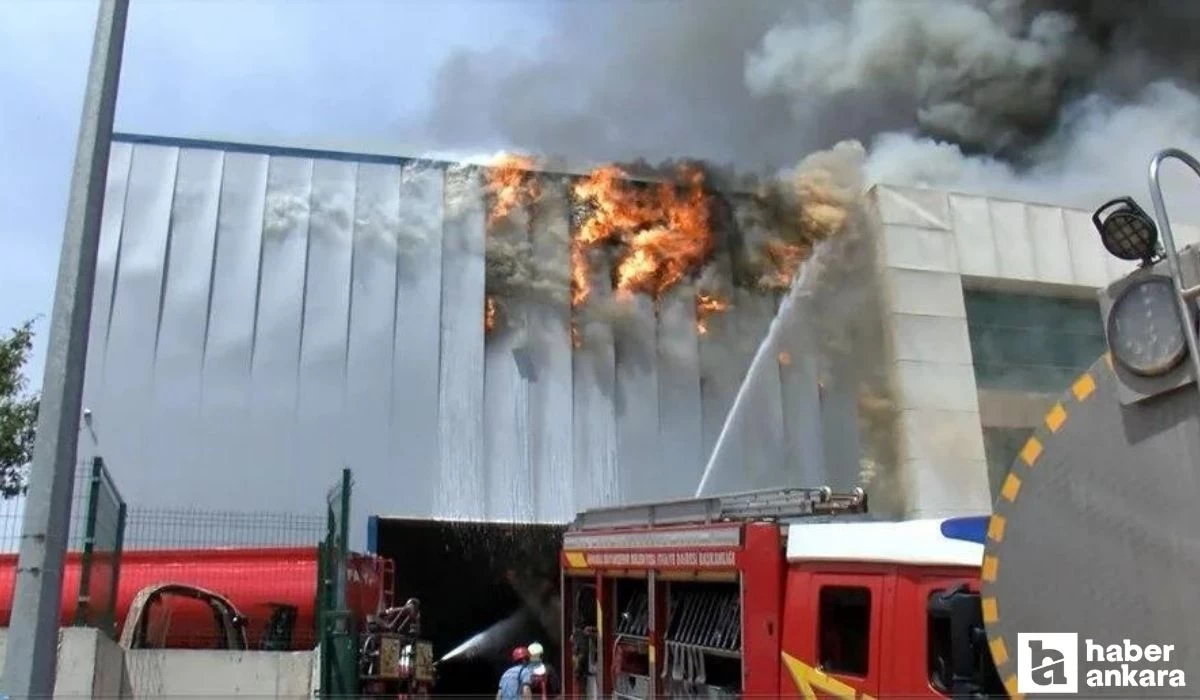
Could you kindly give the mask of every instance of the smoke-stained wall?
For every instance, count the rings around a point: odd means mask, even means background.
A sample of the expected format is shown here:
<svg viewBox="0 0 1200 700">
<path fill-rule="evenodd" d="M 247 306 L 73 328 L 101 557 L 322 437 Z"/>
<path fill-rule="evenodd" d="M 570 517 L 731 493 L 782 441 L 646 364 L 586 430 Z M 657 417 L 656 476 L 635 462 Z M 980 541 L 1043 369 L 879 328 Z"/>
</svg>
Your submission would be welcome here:
<svg viewBox="0 0 1200 700">
<path fill-rule="evenodd" d="M 437 163 L 121 137 L 112 150 L 84 392 L 103 452 L 128 502 L 143 505 L 299 512 L 320 511 L 325 491 L 344 465 L 354 469 L 356 520 L 369 515 L 561 522 L 592 505 L 688 496 L 693 493 L 741 379 L 777 305 L 777 298 L 737 289 L 731 311 L 708 318 L 707 332 L 698 333 L 693 287 L 677 286 L 656 304 L 644 297 L 620 323 L 576 317 L 583 340 L 574 350 L 568 300 L 519 299 L 505 305 L 506 324 L 486 333 L 485 245 L 489 233 L 479 169 Z M 796 363 L 765 392 L 773 399 L 756 407 L 767 444 L 745 446 L 757 477 L 747 487 L 791 485 L 825 471 L 812 462 L 817 440 L 783 430 L 785 416 L 815 393 L 816 377 L 796 374 L 813 363 Z M 571 215 L 566 177 L 545 176 L 546 195 L 534 210 L 513 214 L 541 265 L 566 269 Z M 595 299 L 613 294 L 603 270 L 594 278 Z"/>
</svg>

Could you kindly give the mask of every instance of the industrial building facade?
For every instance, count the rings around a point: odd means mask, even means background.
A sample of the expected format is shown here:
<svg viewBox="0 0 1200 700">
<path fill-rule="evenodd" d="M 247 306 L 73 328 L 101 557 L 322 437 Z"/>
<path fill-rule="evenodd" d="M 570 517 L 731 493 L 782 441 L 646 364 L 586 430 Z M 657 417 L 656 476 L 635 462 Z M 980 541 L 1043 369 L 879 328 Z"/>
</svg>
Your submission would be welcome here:
<svg viewBox="0 0 1200 700">
<path fill-rule="evenodd" d="M 130 504 L 294 512 L 320 512 L 322 492 L 345 465 L 355 474 L 358 516 L 564 523 L 578 509 L 604 504 L 684 497 L 693 493 L 751 361 L 778 308 L 778 297 L 735 290 L 734 313 L 716 317 L 700 332 L 690 290 L 643 307 L 619 334 L 591 328 L 576 348 L 567 301 L 521 307 L 523 334 L 486 333 L 486 201 L 477 178 L 452 165 L 396 158 L 121 135 L 112 149 L 83 399 L 101 450 Z M 886 347 L 898 419 L 895 437 L 910 515 L 986 510 L 990 487 L 1051 395 L 1097 355 L 1103 346 L 1093 290 L 1124 270 L 1105 256 L 1083 211 L 883 186 L 872 190 Z M 802 349 L 789 348 L 740 421 L 740 484 L 748 488 L 821 483 L 847 488 L 859 478 L 862 452 L 855 383 L 828 381 Z M 529 223 L 536 255 L 566 265 L 571 214 L 565 182 L 547 178 L 547 202 Z"/>
<path fill-rule="evenodd" d="M 449 163 L 118 135 L 112 151 L 96 281 L 84 399 L 101 452 L 130 504 L 321 513 L 323 492 L 345 465 L 354 470 L 356 512 L 362 516 L 562 523 L 580 508 L 609 503 L 690 496 L 759 340 L 774 316 L 778 296 L 735 291 L 739 314 L 711 319 L 702 335 L 690 294 L 641 305 L 618 333 L 584 326 L 581 347 L 574 348 L 566 299 L 509 310 L 524 317 L 524 335 L 485 331 L 485 201 L 477 174 Z M 817 401 L 817 380 L 808 364 L 799 361 L 775 374 L 772 404 L 759 410 L 757 447 L 744 450 L 748 487 L 818 479 L 849 487 L 858 466 L 841 475 L 801 461 L 822 438 L 820 410 L 836 412 L 828 423 L 853 427 L 853 401 Z M 569 214 L 564 183 L 548 178 L 544 200 L 531 225 L 535 254 L 566 267 Z M 857 465 L 857 457 L 838 458 L 836 445 L 830 461 Z"/>
<path fill-rule="evenodd" d="M 1021 447 L 1060 393 L 1106 350 L 1096 292 L 1131 271 L 1136 264 L 1115 259 L 1106 252 L 1091 221 L 1091 212 L 1040 204 L 963 195 L 926 189 L 875 187 L 881 223 L 880 242 L 889 285 L 895 357 L 893 371 L 906 418 L 902 430 L 908 453 L 919 465 L 908 471 L 932 499 L 951 504 L 957 493 L 979 494 L 980 474 L 986 474 L 993 496 Z M 1200 243 L 1200 230 L 1190 226 L 1175 225 L 1178 246 Z"/>
</svg>

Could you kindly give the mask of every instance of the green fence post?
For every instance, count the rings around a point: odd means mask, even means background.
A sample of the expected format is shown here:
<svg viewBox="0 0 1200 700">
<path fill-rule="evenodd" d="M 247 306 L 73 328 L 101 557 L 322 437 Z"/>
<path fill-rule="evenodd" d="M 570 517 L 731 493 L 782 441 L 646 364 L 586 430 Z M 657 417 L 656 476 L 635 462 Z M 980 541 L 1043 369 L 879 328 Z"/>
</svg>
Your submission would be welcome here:
<svg viewBox="0 0 1200 700">
<path fill-rule="evenodd" d="M 118 496 L 118 517 L 116 535 L 113 550 L 113 559 L 111 575 L 111 597 L 107 614 L 107 623 L 109 636 L 115 640 L 118 626 L 116 617 L 119 593 L 120 572 L 123 553 L 123 543 L 125 532 L 127 513 L 127 506 Z"/>
<path fill-rule="evenodd" d="M 97 456 L 93 459 L 90 478 L 87 508 L 84 526 L 84 539 L 80 567 L 80 580 L 74 622 L 75 626 L 85 626 L 89 623 L 91 569 L 96 531 L 96 525 L 101 474 L 103 470 L 103 459 Z"/>
<path fill-rule="evenodd" d="M 348 607 L 347 572 L 349 560 L 349 524 L 352 483 L 351 469 L 344 468 L 339 481 L 327 494 L 327 527 L 325 540 L 319 544 L 318 569 L 318 625 L 321 650 L 320 675 L 321 682 L 320 695 L 325 698 L 358 696 L 358 681 L 357 636 L 352 612 Z"/>
</svg>

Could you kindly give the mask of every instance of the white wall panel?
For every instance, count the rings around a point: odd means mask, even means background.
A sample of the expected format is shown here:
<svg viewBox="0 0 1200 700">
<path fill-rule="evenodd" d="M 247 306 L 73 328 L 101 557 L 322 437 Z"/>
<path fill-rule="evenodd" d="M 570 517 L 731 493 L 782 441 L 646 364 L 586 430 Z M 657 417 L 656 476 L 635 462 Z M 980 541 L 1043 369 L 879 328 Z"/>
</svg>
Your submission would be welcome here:
<svg viewBox="0 0 1200 700">
<path fill-rule="evenodd" d="M 785 467 L 783 453 L 784 444 L 782 396 L 774 338 L 764 352 L 757 366 L 748 365 L 747 381 L 751 392 L 741 408 L 746 415 L 743 431 L 741 476 L 744 481 L 743 489 L 777 487 L 783 480 Z M 774 318 L 774 298 L 739 289 L 735 295 L 735 302 L 740 310 L 735 317 L 741 337 L 763 341 Z M 757 353 L 757 346 L 752 352 Z"/>
<path fill-rule="evenodd" d="M 1067 237 L 1063 210 L 1058 207 L 1035 205 L 1026 206 L 1029 229 L 1034 252 L 1034 260 L 1039 279 L 1046 282 L 1068 284 L 1072 283 L 1071 252 Z"/>
<path fill-rule="evenodd" d="M 997 253 L 1000 275 L 1007 278 L 1030 280 L 1035 279 L 1035 260 L 1033 243 L 1031 239 L 1024 203 L 995 200 L 989 200 L 988 204 Z"/>
<path fill-rule="evenodd" d="M 706 333 L 698 337 L 698 354 L 700 374 L 702 426 L 702 461 L 706 462 L 714 449 L 748 363 L 744 352 L 737 352 L 737 348 L 744 344 L 737 334 L 732 317 L 739 312 L 735 309 L 730 309 L 723 313 L 715 313 L 706 318 Z M 728 252 L 719 252 L 712 263 L 723 277 L 728 278 L 733 274 Z"/>
<path fill-rule="evenodd" d="M 391 376 L 391 459 L 387 467 L 390 473 L 403 475 L 378 512 L 382 515 L 431 516 L 440 472 L 440 396 L 439 392 L 442 292 L 444 173 L 439 169 L 411 163 L 403 168 L 398 200 L 400 212 L 396 230 L 397 247 L 394 354 Z"/>
<path fill-rule="evenodd" d="M 575 510 L 614 504 L 621 500 L 621 474 L 618 467 L 617 428 L 615 413 L 616 379 L 616 358 L 614 336 L 611 326 L 583 314 L 576 317 L 581 345 L 572 354 L 573 376 L 573 417 Z M 595 263 L 591 277 L 591 304 L 606 304 L 612 293 L 607 265 Z"/>
<path fill-rule="evenodd" d="M 503 300 L 503 311 L 498 325 L 485 341 L 483 440 L 487 495 L 485 517 L 505 521 L 531 521 L 535 515 L 534 477 L 530 442 L 532 429 L 528 381 L 517 364 L 528 354 L 530 313 L 530 303 L 523 299 Z M 496 222 L 488 232 L 488 240 L 511 245 L 529 241 L 529 212 L 523 207 L 511 212 L 506 220 Z M 483 323 L 482 314 L 477 322 Z"/>
<path fill-rule="evenodd" d="M 124 216 L 127 187 L 132 157 L 132 145 L 125 143 L 114 143 L 111 149 L 100 238 L 98 249 L 83 396 L 83 407 L 93 412 L 93 425 L 98 434 L 103 424 L 105 372 L 104 361 L 115 292 L 116 269 Z M 79 454 L 83 460 L 95 452 L 92 435 L 81 433 Z"/>
<path fill-rule="evenodd" d="M 305 281 L 310 223 L 313 160 L 287 157 L 271 157 L 263 222 L 256 323 L 250 377 L 253 444 L 246 455 L 252 462 L 240 480 L 239 501 L 254 502 L 256 495 L 273 488 L 281 491 L 276 500 L 283 510 L 293 507 L 291 492 L 299 498 L 301 489 L 281 490 L 277 474 L 300 471 L 304 453 L 298 442 L 298 384 Z"/>
<path fill-rule="evenodd" d="M 536 517 L 541 521 L 563 522 L 574 516 L 575 484 L 572 466 L 573 452 L 572 354 L 569 299 L 564 294 L 532 305 L 529 311 L 529 322 L 532 333 L 529 360 L 532 366 L 529 388 L 532 468 Z M 534 214 L 532 241 L 532 253 L 545 270 L 564 280 L 569 278 L 569 211 L 566 184 L 562 179 L 542 179 L 543 194 Z"/>
<path fill-rule="evenodd" d="M 821 409 L 821 419 L 824 432 L 823 450 L 825 457 L 827 484 L 835 489 L 847 490 L 859 483 L 861 452 L 861 439 L 858 421 L 857 389 L 848 378 L 834 376 L 825 381 Z"/>
<path fill-rule="evenodd" d="M 479 518 L 483 516 L 486 480 L 483 461 L 484 317 L 485 274 L 484 257 L 485 214 L 479 173 L 468 167 L 447 171 L 446 177 L 442 280 L 442 308 L 439 435 L 441 443 L 439 480 L 435 497 L 435 516 L 442 518 Z"/>
<path fill-rule="evenodd" d="M 626 302 L 630 307 L 628 320 L 622 323 L 615 336 L 616 362 L 616 392 L 615 401 L 620 479 L 623 501 L 630 502 L 657 500 L 671 491 L 671 476 L 659 463 L 659 426 L 656 336 L 657 332 L 653 300 L 638 294 Z"/>
<path fill-rule="evenodd" d="M 1098 287 L 1105 286 L 1109 280 L 1106 259 L 1108 255 L 1098 240 L 1098 235 L 1088 213 L 1075 210 L 1062 210 L 1070 252 L 1074 284 Z"/>
<path fill-rule="evenodd" d="M 400 206 L 400 165 L 361 163 L 358 167 L 354 209 L 346 388 L 347 400 L 343 416 L 346 437 L 343 448 L 343 461 L 353 470 L 356 480 L 353 506 L 359 515 L 390 512 L 399 507 L 396 501 L 407 496 L 409 489 L 395 489 L 391 457 L 393 369 L 397 290 L 397 241 Z M 427 472 L 418 472 L 415 479 L 408 480 L 414 487 Z"/>
<path fill-rule="evenodd" d="M 782 325 L 776 351 L 776 361 L 780 377 L 784 439 L 784 459 L 794 484 L 808 486 L 824 484 L 827 480 L 820 408 L 820 369 L 817 361 L 815 340 L 811 335 L 811 325 L 806 316 L 808 310 L 801 299 L 780 311 Z"/>
<path fill-rule="evenodd" d="M 178 149 L 170 147 L 139 145 L 134 147 L 127 196 L 138 204 L 126 208 L 115 276 L 115 292 L 104 360 L 105 376 L 103 415 L 96 415 L 97 425 L 113 427 L 101 430 L 100 438 L 103 452 L 115 476 L 128 484 L 125 488 L 131 498 L 155 495 L 160 477 L 146 468 L 155 466 L 145 438 L 154 390 L 154 351 L 159 304 L 162 290 L 164 256 L 171 213 Z"/>
<path fill-rule="evenodd" d="M 345 465 L 347 436 L 342 418 L 349 400 L 347 393 L 347 359 L 353 246 L 351 241 L 358 164 L 337 160 L 316 160 L 313 170 L 308 245 L 304 288 L 298 385 L 298 443 L 309 474 L 325 475 L 324 482 L 332 483 Z M 359 484 L 366 490 L 378 485 L 366 480 Z"/>
<path fill-rule="evenodd" d="M 155 341 L 154 385 L 147 437 L 152 449 L 152 461 L 161 464 L 171 464 L 189 472 L 202 471 L 201 450 L 203 436 L 197 429 L 201 421 L 200 404 L 208 305 L 223 166 L 222 152 L 202 149 L 180 150 L 170 224 L 165 251 L 165 268 Z M 169 472 L 157 472 L 161 488 L 174 488 L 174 479 Z"/>
<path fill-rule="evenodd" d="M 700 386 L 699 353 L 696 329 L 695 290 L 689 285 L 682 285 L 667 292 L 660 304 L 658 336 L 660 449 L 659 468 L 670 473 L 667 498 L 691 497 L 699 483 L 706 455 L 703 451 L 703 415 Z"/>
<path fill-rule="evenodd" d="M 227 152 L 224 162 L 215 244 L 209 317 L 204 346 L 203 381 L 199 430 L 203 434 L 202 457 L 206 469 L 191 480 L 178 482 L 190 486 L 163 496 L 165 502 L 178 496 L 193 497 L 200 492 L 200 484 L 236 483 L 242 472 L 254 467 L 268 472 L 266 465 L 256 465 L 250 458 L 260 437 L 251 423 L 250 375 L 257 310 L 257 296 L 262 240 L 262 229 L 269 165 L 268 156 Z M 264 502 L 259 507 L 270 509 Z"/>
<path fill-rule="evenodd" d="M 994 235 L 991 216 L 987 200 L 977 197 L 961 195 L 948 195 L 953 233 L 956 237 L 956 248 L 959 258 L 959 270 L 962 274 L 982 276 L 995 276 L 999 273 L 1000 265 L 997 247 L 998 243 Z"/>
</svg>

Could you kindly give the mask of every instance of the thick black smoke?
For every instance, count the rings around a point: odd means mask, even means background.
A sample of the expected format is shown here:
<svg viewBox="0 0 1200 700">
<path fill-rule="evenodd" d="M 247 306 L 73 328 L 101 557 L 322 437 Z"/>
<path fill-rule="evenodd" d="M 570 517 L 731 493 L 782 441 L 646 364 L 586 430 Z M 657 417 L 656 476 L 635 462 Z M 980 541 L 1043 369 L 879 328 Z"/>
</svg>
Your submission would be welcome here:
<svg viewBox="0 0 1200 700">
<path fill-rule="evenodd" d="M 1115 189 L 1141 191 L 1146 157 L 1163 145 L 1200 146 L 1200 55 L 1193 48 L 1200 25 L 1200 3 L 1181 0 L 843 0 L 787 2 L 764 0 L 612 0 L 602 3 L 553 3 L 551 33 L 542 45 L 495 52 L 461 52 L 445 63 L 435 81 L 433 107 L 418 128 L 432 147 L 447 150 L 505 148 L 561 157 L 577 163 L 694 157 L 753 171 L 776 170 L 843 139 L 857 139 L 872 146 L 869 170 L 875 179 L 1037 195 L 1070 204 L 1084 204 Z"/>
</svg>

